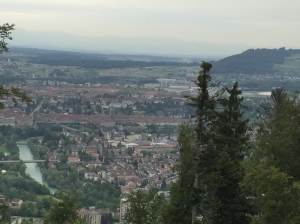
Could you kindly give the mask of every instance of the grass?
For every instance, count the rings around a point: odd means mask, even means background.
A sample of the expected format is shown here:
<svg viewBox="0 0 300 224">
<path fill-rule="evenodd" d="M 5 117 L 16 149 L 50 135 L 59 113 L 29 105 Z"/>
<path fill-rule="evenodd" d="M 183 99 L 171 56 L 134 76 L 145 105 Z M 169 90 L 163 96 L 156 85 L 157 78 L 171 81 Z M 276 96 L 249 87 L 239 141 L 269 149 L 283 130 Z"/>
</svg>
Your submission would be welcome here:
<svg viewBox="0 0 300 224">
<path fill-rule="evenodd" d="M 47 73 L 44 70 L 46 66 L 44 65 L 34 64 L 29 65 L 31 66 L 23 66 L 18 68 L 22 71 L 30 72 L 38 76 L 44 75 Z"/>
<path fill-rule="evenodd" d="M 32 218 L 34 222 L 32 223 L 34 223 L 38 222 L 42 220 L 42 218 L 38 217 L 26 217 L 24 216 L 23 215 L 22 220 L 30 220 L 30 218 Z"/>
<path fill-rule="evenodd" d="M 283 73 L 289 72 L 293 72 L 300 73 L 300 55 L 298 54 L 294 54 L 296 55 L 291 55 L 291 57 L 286 57 L 286 58 L 283 64 L 275 64 L 274 67 L 275 70 L 279 70 L 281 72 L 285 72 Z"/>
<path fill-rule="evenodd" d="M 4 152 L 3 153 L 7 152 L 7 149 L 5 147 L 1 146 L 0 147 L 0 152 Z"/>
<path fill-rule="evenodd" d="M 37 197 L 40 201 L 41 200 L 44 198 L 51 198 L 55 200 L 56 201 L 61 201 L 61 200 L 51 195 L 37 195 Z"/>
</svg>

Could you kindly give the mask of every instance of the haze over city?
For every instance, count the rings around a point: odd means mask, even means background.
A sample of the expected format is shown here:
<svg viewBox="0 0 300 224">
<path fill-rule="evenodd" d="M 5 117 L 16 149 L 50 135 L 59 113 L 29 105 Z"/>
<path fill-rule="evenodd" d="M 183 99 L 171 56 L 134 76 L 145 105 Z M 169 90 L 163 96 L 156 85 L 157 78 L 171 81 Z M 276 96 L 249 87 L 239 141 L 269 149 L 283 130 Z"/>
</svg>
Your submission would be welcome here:
<svg viewBox="0 0 300 224">
<path fill-rule="evenodd" d="M 300 33 L 297 29 L 300 20 L 300 16 L 297 11 L 300 5 L 299 1 L 291 0 L 286 3 L 282 1 L 273 1 L 269 0 L 261 1 L 255 0 L 246 2 L 235 0 L 226 1 L 216 0 L 206 2 L 194 0 L 182 1 L 178 0 L 172 1 L 146 0 L 140 1 L 136 0 L 120 1 L 116 0 L 108 1 L 100 0 L 74 1 L 68 0 L 64 1 L 52 0 L 54 1 L 21 0 L 5 1 L 1 2 L 1 20 L 10 23 L 15 23 L 19 32 L 32 31 L 37 32 L 27 34 L 31 40 L 23 40 L 17 31 L 13 44 L 22 46 L 29 45 L 34 46 L 39 37 L 43 35 L 56 40 L 56 44 L 47 45 L 49 41 L 45 41 L 44 46 L 48 48 L 59 47 L 79 49 L 91 48 L 88 44 L 92 39 L 75 37 L 78 36 L 93 37 L 93 44 L 101 41 L 95 37 L 108 38 L 114 36 L 114 43 L 121 47 L 116 49 L 106 46 L 105 52 L 124 53 L 129 50 L 124 45 L 141 44 L 145 47 L 128 53 L 146 53 L 155 54 L 150 50 L 157 45 L 157 54 L 174 54 L 207 55 L 216 55 L 224 56 L 240 52 L 249 48 L 277 48 L 281 47 L 298 48 L 298 41 L 300 37 Z M 160 47 L 173 40 L 173 50 L 166 49 L 159 51 Z M 63 35 L 68 41 L 70 46 L 66 46 Z M 194 44 L 195 52 L 186 49 L 191 49 Z M 221 49 L 218 54 L 215 48 Z M 32 40 L 35 35 L 37 40 Z M 126 37 L 125 41 L 120 37 Z M 104 41 L 103 46 L 108 44 Z"/>
</svg>

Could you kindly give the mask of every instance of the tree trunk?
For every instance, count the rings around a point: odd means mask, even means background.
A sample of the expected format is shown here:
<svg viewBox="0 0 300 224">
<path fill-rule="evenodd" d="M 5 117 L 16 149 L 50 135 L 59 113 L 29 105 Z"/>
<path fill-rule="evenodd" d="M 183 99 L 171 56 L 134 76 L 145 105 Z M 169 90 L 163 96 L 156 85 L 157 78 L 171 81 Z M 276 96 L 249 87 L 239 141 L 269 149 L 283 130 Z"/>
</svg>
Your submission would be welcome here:
<svg viewBox="0 0 300 224">
<path fill-rule="evenodd" d="M 192 224 L 195 223 L 197 214 L 197 206 L 195 203 L 192 208 Z M 198 174 L 196 171 L 195 175 L 195 179 L 194 186 L 195 189 L 198 189 L 198 185 L 199 179 L 198 181 L 199 176 L 198 178 Z"/>
</svg>

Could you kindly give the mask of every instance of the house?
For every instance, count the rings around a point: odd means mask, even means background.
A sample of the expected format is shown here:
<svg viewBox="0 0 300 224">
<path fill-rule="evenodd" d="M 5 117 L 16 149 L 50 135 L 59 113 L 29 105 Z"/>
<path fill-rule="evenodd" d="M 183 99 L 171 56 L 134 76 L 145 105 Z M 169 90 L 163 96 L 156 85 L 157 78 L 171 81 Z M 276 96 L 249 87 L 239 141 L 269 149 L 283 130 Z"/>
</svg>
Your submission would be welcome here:
<svg viewBox="0 0 300 224">
<path fill-rule="evenodd" d="M 22 217 L 18 216 L 11 216 L 11 222 L 9 223 L 14 224 L 18 224 L 22 223 Z"/>
<path fill-rule="evenodd" d="M 15 198 L 11 200 L 10 204 L 10 208 L 13 209 L 18 209 L 16 210 L 20 209 L 21 205 L 21 204 L 24 202 L 20 199 Z"/>
<path fill-rule="evenodd" d="M 69 157 L 68 158 L 68 162 L 71 163 L 80 162 L 80 159 L 76 156 L 71 156 Z"/>
<path fill-rule="evenodd" d="M 20 205 L 24 202 L 22 200 L 17 198 L 13 198 L 11 201 L 11 205 L 14 206 L 22 206 Z"/>
<path fill-rule="evenodd" d="M 97 153 L 98 148 L 95 146 L 86 146 L 85 148 L 84 146 L 84 151 L 89 154 L 96 153 Z"/>
<path fill-rule="evenodd" d="M 84 174 L 85 179 L 96 181 L 99 181 L 100 180 L 100 176 L 96 174 L 91 172 L 88 172 Z"/>
<path fill-rule="evenodd" d="M 54 163 L 51 162 L 48 164 L 48 168 L 52 170 L 56 170 L 57 169 Z"/>
</svg>

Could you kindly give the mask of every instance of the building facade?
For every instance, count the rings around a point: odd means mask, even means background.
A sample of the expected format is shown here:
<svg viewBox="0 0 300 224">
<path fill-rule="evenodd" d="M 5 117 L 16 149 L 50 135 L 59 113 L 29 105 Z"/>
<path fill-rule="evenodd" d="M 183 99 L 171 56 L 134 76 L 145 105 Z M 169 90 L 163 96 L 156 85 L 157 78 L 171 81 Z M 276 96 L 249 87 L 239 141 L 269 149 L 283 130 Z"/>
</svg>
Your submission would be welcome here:
<svg viewBox="0 0 300 224">
<path fill-rule="evenodd" d="M 130 207 L 130 203 L 129 203 L 127 198 L 123 198 L 122 200 L 121 198 L 120 205 L 120 222 L 118 223 L 122 224 L 124 223 L 124 219 L 126 212 L 129 208 Z"/>
<path fill-rule="evenodd" d="M 80 217 L 81 218 L 85 220 L 88 224 L 101 224 L 101 213 L 96 211 L 97 210 L 88 210 L 83 208 L 79 210 L 78 213 Z"/>
</svg>

